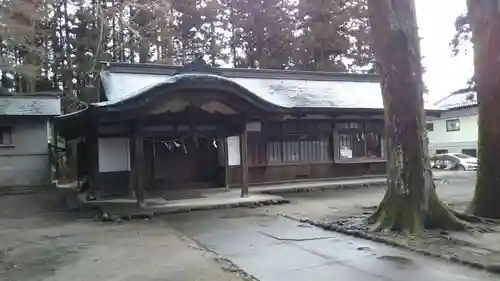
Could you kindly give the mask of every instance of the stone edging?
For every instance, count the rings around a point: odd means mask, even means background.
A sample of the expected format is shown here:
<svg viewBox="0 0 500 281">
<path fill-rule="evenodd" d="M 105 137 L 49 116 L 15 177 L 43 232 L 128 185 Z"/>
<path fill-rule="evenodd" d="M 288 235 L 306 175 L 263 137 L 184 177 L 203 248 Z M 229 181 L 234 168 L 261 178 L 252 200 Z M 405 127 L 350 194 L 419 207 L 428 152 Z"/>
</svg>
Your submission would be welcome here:
<svg viewBox="0 0 500 281">
<path fill-rule="evenodd" d="M 110 214 L 104 211 L 102 207 L 99 207 L 102 213 L 101 217 L 101 221 L 119 221 L 137 219 L 149 219 L 156 215 L 174 214 L 187 213 L 194 211 L 211 210 L 221 209 L 240 208 L 253 208 L 270 205 L 277 205 L 290 203 L 290 200 L 286 199 L 271 199 L 267 200 L 263 200 L 258 202 L 248 202 L 234 203 L 211 206 L 202 206 L 190 208 L 170 209 L 161 210 L 147 209 L 137 210 L 134 212 L 127 215 L 114 214 Z"/>
<path fill-rule="evenodd" d="M 259 281 L 257 278 L 243 270 L 237 265 L 229 259 L 219 254 L 218 253 L 202 244 L 197 240 L 193 238 L 188 238 L 193 241 L 194 241 L 199 248 L 204 251 L 210 253 L 216 257 L 217 259 L 226 263 L 231 267 L 230 269 L 226 268 L 221 269 L 223 270 L 239 274 L 245 281 Z"/>
<path fill-rule="evenodd" d="M 269 200 L 264 200 L 256 202 L 249 202 L 233 203 L 225 204 L 210 206 L 203 206 L 188 208 L 183 208 L 167 210 L 152 210 L 151 214 L 154 215 L 171 214 L 186 213 L 194 211 L 211 210 L 219 209 L 242 208 L 254 208 L 269 205 L 277 205 L 290 203 L 290 200 L 286 199 L 267 199 Z"/>
<path fill-rule="evenodd" d="M 260 193 L 267 194 L 275 194 L 298 193 L 304 193 L 318 191 L 332 191 L 346 188 L 350 188 L 354 189 L 359 188 L 365 188 L 386 186 L 386 182 L 367 183 L 359 184 L 360 183 L 350 184 L 336 184 L 314 187 L 300 187 L 280 190 L 280 189 L 265 191 L 260 191 Z"/>
<path fill-rule="evenodd" d="M 327 223 L 305 219 L 296 218 L 286 214 L 278 214 L 286 218 L 304 223 L 307 223 L 314 226 L 322 228 L 326 230 L 332 231 L 359 238 L 365 239 L 395 247 L 400 248 L 428 256 L 434 257 L 460 264 L 469 266 L 478 269 L 485 270 L 492 273 L 499 274 L 500 272 L 500 266 L 496 265 L 486 265 L 479 262 L 471 261 L 467 260 L 463 260 L 455 256 L 449 256 L 432 252 L 430 251 L 420 249 L 416 249 L 404 244 L 376 235 L 372 233 L 359 230 L 353 230 L 347 229 L 335 224 Z"/>
<path fill-rule="evenodd" d="M 56 190 L 53 186 L 49 185 L 43 185 L 41 186 L 18 186 L 0 187 L 0 196 L 17 195 L 22 195 L 33 194 L 54 190 Z"/>
<path fill-rule="evenodd" d="M 350 188 L 354 189 L 359 188 L 381 187 L 386 187 L 387 183 L 386 184 L 386 179 L 380 180 L 382 181 L 376 180 L 375 182 L 355 183 L 349 183 L 343 184 L 337 183 L 333 183 L 329 185 L 312 186 L 308 186 L 286 189 L 279 189 L 262 190 L 257 193 L 270 194 L 275 194 L 298 193 L 302 193 L 318 191 L 333 191 L 346 188 Z M 435 182 L 447 182 L 446 179 L 438 176 L 434 176 L 433 178 Z"/>
</svg>

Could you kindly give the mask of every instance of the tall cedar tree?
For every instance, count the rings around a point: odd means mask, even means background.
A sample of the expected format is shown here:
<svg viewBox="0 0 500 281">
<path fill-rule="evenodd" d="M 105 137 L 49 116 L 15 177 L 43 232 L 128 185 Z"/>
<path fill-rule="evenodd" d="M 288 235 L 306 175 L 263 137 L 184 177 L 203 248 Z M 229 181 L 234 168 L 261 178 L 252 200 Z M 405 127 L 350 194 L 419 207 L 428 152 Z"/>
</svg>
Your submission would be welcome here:
<svg viewBox="0 0 500 281">
<path fill-rule="evenodd" d="M 41 52 L 39 48 L 39 38 L 38 29 L 41 25 L 44 3 L 40 1 L 20 0 L 6 0 L 0 2 L 0 53 L 1 57 L 0 64 L 0 70 L 2 74 L 1 81 L 0 90 L 4 91 L 8 88 L 13 88 L 18 92 L 35 92 L 35 79 L 40 76 L 41 60 Z M 14 76 L 14 81 L 10 78 Z"/>
<path fill-rule="evenodd" d="M 202 51 L 202 39 L 198 36 L 203 24 L 201 12 L 197 0 L 173 0 L 172 7 L 177 13 L 176 19 L 174 25 L 174 44 L 176 51 L 174 61 L 178 64 L 182 65 L 190 62 L 197 55 Z"/>
<path fill-rule="evenodd" d="M 379 65 L 382 79 L 381 83 L 385 113 L 386 146 L 389 153 L 388 166 L 388 189 L 377 210 L 370 219 L 374 230 L 397 230 L 414 233 L 427 228 L 464 229 L 465 224 L 456 217 L 438 198 L 435 190 L 430 167 L 427 146 L 427 139 L 423 130 L 424 118 L 422 70 L 420 62 L 420 51 L 414 0 L 368 0 L 369 20 L 371 28 L 372 45 Z"/>
<path fill-rule="evenodd" d="M 366 1 L 362 0 L 337 1 L 309 0 L 307 1 L 299 1 L 297 8 L 297 23 L 298 37 L 295 43 L 296 49 L 294 56 L 294 68 L 304 70 L 342 71 L 346 71 L 354 67 L 361 67 L 373 62 L 373 57 L 368 45 L 368 30 Z"/>
<path fill-rule="evenodd" d="M 500 218 L 500 206 L 497 201 L 500 196 L 500 170 L 497 165 L 500 158 L 500 117 L 498 113 L 500 106 L 500 81 L 497 77 L 500 73 L 500 35 L 500 5 L 499 1 L 483 0 L 468 0 L 468 15 L 472 28 L 472 40 L 474 48 L 474 59 L 475 81 L 479 105 L 478 136 L 478 144 L 479 166 L 475 195 L 470 209 L 473 214 L 483 217 L 494 218 Z"/>
<path fill-rule="evenodd" d="M 294 33 L 294 23 L 291 15 L 293 8 L 289 2 L 284 0 L 253 1 L 249 0 L 237 0 L 229 2 L 233 13 L 231 23 L 233 30 L 233 48 L 243 51 L 244 57 L 240 56 L 236 58 L 235 66 L 239 67 L 260 68 L 283 69 L 289 68 L 293 49 Z"/>
<path fill-rule="evenodd" d="M 68 92 L 63 101 L 63 107 L 71 106 L 71 111 L 99 99 L 95 95 L 96 79 L 100 66 L 99 61 L 144 62 L 155 61 L 165 63 L 184 64 L 191 61 L 196 54 L 205 53 L 213 66 L 232 61 L 234 66 L 255 68 L 345 70 L 354 71 L 372 64 L 373 60 L 366 39 L 366 0 L 306 1 L 272 0 L 261 1 L 239 0 L 78 0 L 55 1 L 51 0 L 5 0 L 0 5 L 0 21 L 9 28 L 0 30 L 0 50 L 3 60 L 1 76 L 2 86 L 11 90 L 26 90 L 33 87 L 22 78 L 29 71 L 30 77 L 37 77 L 42 83 L 37 83 L 36 90 L 60 89 Z M 22 8 L 36 3 L 44 13 L 31 13 L 34 9 Z M 11 15 L 15 15 L 17 21 L 26 21 L 28 25 L 16 25 Z M 33 56 L 26 56 L 27 48 Z M 34 27 L 36 38 L 32 36 Z M 328 19 L 321 24 L 322 18 Z"/>
</svg>

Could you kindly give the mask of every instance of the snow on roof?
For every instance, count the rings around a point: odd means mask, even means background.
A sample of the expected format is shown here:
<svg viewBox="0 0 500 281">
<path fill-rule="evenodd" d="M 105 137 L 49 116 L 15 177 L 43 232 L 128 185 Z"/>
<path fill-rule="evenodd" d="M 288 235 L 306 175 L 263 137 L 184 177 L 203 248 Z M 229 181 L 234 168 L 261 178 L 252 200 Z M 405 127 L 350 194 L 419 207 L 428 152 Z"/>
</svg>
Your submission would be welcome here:
<svg viewBox="0 0 500 281">
<path fill-rule="evenodd" d="M 233 82 L 245 88 L 257 96 L 275 105 L 286 108 L 338 108 L 383 109 L 383 104 L 379 82 L 372 79 L 349 81 L 349 75 L 344 79 L 318 79 L 295 76 L 273 78 L 272 74 L 265 78 L 259 77 L 246 77 L 225 77 Z M 151 88 L 157 85 L 168 82 L 173 76 L 162 74 L 138 73 L 104 71 L 101 76 L 103 87 L 108 101 L 100 104 L 114 103 L 146 92 Z M 430 104 L 426 104 L 425 109 L 439 109 Z"/>
<path fill-rule="evenodd" d="M 434 104 L 436 106 L 441 109 L 452 109 L 478 105 L 477 104 L 477 92 L 470 90 L 465 91 L 458 91 L 451 94 L 442 99 Z"/>
</svg>

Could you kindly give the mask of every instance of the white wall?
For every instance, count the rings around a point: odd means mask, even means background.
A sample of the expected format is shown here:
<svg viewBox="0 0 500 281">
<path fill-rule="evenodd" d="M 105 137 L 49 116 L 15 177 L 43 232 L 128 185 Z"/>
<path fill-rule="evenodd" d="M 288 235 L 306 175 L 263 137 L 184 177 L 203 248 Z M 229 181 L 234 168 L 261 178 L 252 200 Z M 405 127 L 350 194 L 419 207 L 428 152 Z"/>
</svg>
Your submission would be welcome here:
<svg viewBox="0 0 500 281">
<path fill-rule="evenodd" d="M 454 119 L 454 118 L 438 120 L 434 121 L 434 131 L 428 133 L 430 143 L 437 143 L 462 142 L 466 142 L 477 141 L 478 126 L 477 125 L 477 115 L 471 116 L 459 117 L 460 123 L 460 131 L 446 131 L 446 120 Z"/>
<path fill-rule="evenodd" d="M 476 149 L 477 145 L 478 125 L 477 112 L 477 108 L 466 108 L 468 109 L 455 110 L 444 112 L 440 118 L 428 118 L 427 123 L 434 123 L 434 131 L 428 132 L 429 144 L 429 148 L 432 155 L 437 149 L 445 149 L 449 152 L 462 152 L 462 149 Z M 460 121 L 460 131 L 446 131 L 446 120 L 459 119 Z"/>
<path fill-rule="evenodd" d="M 129 142 L 128 138 L 98 138 L 98 164 L 99 172 L 107 172 L 130 171 L 130 155 Z"/>
<path fill-rule="evenodd" d="M 0 147 L 0 187 L 28 186 L 45 186 L 50 184 L 50 172 L 48 143 L 47 126 L 47 118 L 40 118 L 20 119 L 15 121 L 11 121 L 2 120 L 2 116 L 0 116 L 0 124 L 6 126 L 12 126 L 12 130 L 13 146 L 8 146 Z"/>
</svg>

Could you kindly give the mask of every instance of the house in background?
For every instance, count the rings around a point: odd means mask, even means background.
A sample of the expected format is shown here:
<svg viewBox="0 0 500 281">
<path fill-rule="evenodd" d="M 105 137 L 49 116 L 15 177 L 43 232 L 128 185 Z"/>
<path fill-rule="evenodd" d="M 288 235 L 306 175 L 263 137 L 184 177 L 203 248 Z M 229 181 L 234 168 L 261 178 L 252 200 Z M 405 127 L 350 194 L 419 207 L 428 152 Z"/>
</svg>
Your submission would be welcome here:
<svg viewBox="0 0 500 281">
<path fill-rule="evenodd" d="M 78 143 L 78 178 L 86 178 L 98 197 L 149 196 L 171 190 L 218 187 L 236 185 L 241 186 L 243 195 L 248 191 L 248 186 L 253 183 L 384 174 L 387 154 L 384 148 L 384 130 L 383 107 L 379 78 L 375 75 L 273 70 L 212 68 L 199 59 L 183 67 L 148 64 L 108 63 L 100 75 L 102 102 L 91 104 L 87 109 L 54 119 L 56 130 L 64 138 Z M 428 114 L 439 115 L 440 111 L 429 107 Z"/>
<path fill-rule="evenodd" d="M 38 93 L 30 95 L 24 94 L 0 95 L 0 188 L 33 187 L 48 186 L 51 182 L 51 174 L 49 158 L 49 153 L 50 117 L 61 115 L 61 106 L 59 97 L 52 93 Z"/>
<path fill-rule="evenodd" d="M 470 91 L 460 91 L 451 94 L 434 104 L 444 110 L 440 116 L 431 116 L 427 117 L 427 121 L 426 128 L 428 132 L 430 155 L 448 153 L 463 153 L 475 157 L 477 156 L 478 123 L 478 114 L 477 97 L 476 92 Z"/>
</svg>

